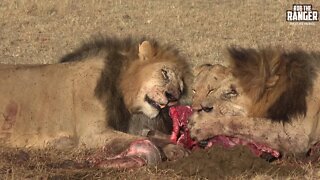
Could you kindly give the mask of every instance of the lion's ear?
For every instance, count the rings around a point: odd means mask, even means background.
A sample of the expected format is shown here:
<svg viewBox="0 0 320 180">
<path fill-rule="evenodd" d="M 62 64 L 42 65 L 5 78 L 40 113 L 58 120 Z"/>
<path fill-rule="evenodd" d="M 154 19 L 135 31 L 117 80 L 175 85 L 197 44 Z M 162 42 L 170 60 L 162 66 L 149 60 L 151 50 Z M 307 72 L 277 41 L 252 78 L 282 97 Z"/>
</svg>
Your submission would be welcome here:
<svg viewBox="0 0 320 180">
<path fill-rule="evenodd" d="M 152 46 L 149 41 L 143 41 L 139 46 L 139 56 L 140 60 L 150 60 L 155 54 L 155 50 Z"/>
<path fill-rule="evenodd" d="M 275 75 L 271 77 L 267 80 L 266 85 L 267 88 L 271 88 L 275 86 L 279 80 L 280 76 L 279 75 Z"/>
</svg>

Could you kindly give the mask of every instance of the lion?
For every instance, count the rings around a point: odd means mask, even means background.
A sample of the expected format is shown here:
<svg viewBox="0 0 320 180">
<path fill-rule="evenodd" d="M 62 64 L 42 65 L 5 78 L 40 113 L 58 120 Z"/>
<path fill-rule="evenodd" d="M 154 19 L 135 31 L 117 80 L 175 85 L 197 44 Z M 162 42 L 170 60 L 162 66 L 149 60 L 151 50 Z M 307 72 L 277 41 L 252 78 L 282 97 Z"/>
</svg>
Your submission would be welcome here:
<svg viewBox="0 0 320 180">
<path fill-rule="evenodd" d="M 137 139 L 141 139 L 142 131 L 159 131 L 165 134 L 171 133 L 170 125 L 171 121 L 166 114 L 168 108 L 178 102 L 186 91 L 187 80 L 190 73 L 187 60 L 174 48 L 168 45 L 160 45 L 155 40 L 149 39 L 119 38 L 101 37 L 95 39 L 91 42 L 86 43 L 61 59 L 61 63 L 44 65 L 0 65 L 0 110 L 2 114 L 0 118 L 0 146 L 40 148 L 51 147 L 66 149 L 77 147 L 96 148 L 115 141 L 125 144 Z M 149 123 L 143 123 L 137 127 L 131 128 L 135 123 L 130 122 L 136 119 L 151 122 L 149 127 L 143 127 Z M 132 130 L 134 135 L 127 133 Z"/>
<path fill-rule="evenodd" d="M 193 109 L 196 111 L 190 119 L 191 136 L 198 140 L 206 140 L 217 135 L 224 135 L 231 136 L 262 143 L 281 152 L 300 153 L 308 152 L 320 139 L 320 97 L 318 93 L 320 89 L 320 80 L 319 76 L 320 60 L 320 53 L 314 52 L 309 53 L 302 50 L 289 51 L 279 48 L 275 48 L 269 47 L 257 49 L 234 47 L 228 49 L 229 58 L 229 66 L 223 66 L 218 64 L 212 65 L 203 65 L 195 69 L 195 81 L 193 87 Z"/>
</svg>

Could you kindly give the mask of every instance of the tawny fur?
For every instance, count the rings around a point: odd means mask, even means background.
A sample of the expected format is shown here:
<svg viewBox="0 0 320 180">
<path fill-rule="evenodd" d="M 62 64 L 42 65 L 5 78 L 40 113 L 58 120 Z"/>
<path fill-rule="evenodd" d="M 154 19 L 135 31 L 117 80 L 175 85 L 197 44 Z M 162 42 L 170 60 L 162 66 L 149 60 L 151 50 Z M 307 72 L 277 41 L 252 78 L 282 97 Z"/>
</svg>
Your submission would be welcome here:
<svg viewBox="0 0 320 180">
<path fill-rule="evenodd" d="M 151 63 L 164 62 L 174 63 L 178 68 L 176 70 L 180 72 L 185 79 L 185 87 L 189 84 L 188 80 L 191 76 L 188 64 L 183 57 L 179 55 L 178 50 L 169 45 L 165 46 L 161 45 L 153 39 L 141 38 L 136 39 L 129 37 L 122 39 L 98 36 L 83 45 L 71 53 L 61 58 L 61 62 L 68 62 L 85 60 L 85 59 L 98 56 L 105 60 L 105 66 L 97 83 L 95 90 L 96 96 L 104 103 L 106 108 L 108 108 L 107 115 L 108 122 L 111 127 L 124 132 L 128 132 L 129 129 L 130 111 L 135 111 L 129 108 L 133 105 L 136 96 L 141 87 L 142 82 L 144 82 L 145 76 L 143 76 L 149 72 L 141 72 L 143 67 Z M 154 61 L 138 61 L 139 47 L 138 45 L 147 40 L 151 44 L 153 48 Z M 156 121 L 164 121 L 159 129 L 167 133 L 172 130 L 168 128 L 168 124 L 171 124 L 171 119 L 157 118 Z M 149 71 L 153 71 L 153 69 L 146 69 Z M 142 77 L 138 75 L 142 73 Z"/>
<path fill-rule="evenodd" d="M 157 100 L 167 101 L 164 91 L 170 91 L 179 95 L 182 88 L 182 83 L 186 83 L 189 68 L 186 59 L 179 55 L 177 50 L 170 46 L 160 45 L 153 40 L 146 39 L 97 37 L 61 59 L 62 63 L 46 65 L 0 65 L 0 110 L 3 115 L 0 119 L 0 145 L 15 147 L 33 147 L 40 148 L 51 146 L 60 148 L 75 147 L 101 147 L 110 142 L 118 141 L 124 145 L 142 137 L 127 134 L 119 131 L 127 132 L 129 128 L 129 122 L 131 118 L 139 117 L 141 113 L 150 111 L 153 116 L 159 115 L 154 120 L 169 120 L 161 117 L 163 111 L 152 108 L 144 99 L 147 93 Z M 170 77 L 163 77 L 162 68 L 166 68 Z M 155 125 L 155 129 L 163 129 Z M 148 119 L 144 117 L 140 119 Z"/>
<path fill-rule="evenodd" d="M 218 135 L 225 135 L 238 137 L 266 144 L 277 149 L 289 152 L 306 152 L 315 144 L 320 141 L 320 97 L 318 93 L 320 90 L 320 53 L 316 52 L 308 52 L 301 50 L 297 50 L 287 51 L 280 48 L 267 48 L 255 49 L 247 48 L 233 47 L 229 49 L 229 62 L 230 66 L 225 68 L 230 70 L 222 71 L 218 70 L 221 65 L 214 65 L 206 71 L 201 71 L 195 80 L 193 87 L 195 92 L 194 96 L 197 102 L 206 102 L 208 101 L 212 103 L 212 111 L 206 112 L 201 109 L 190 118 L 191 135 L 199 140 L 206 139 Z"/>
<path fill-rule="evenodd" d="M 250 110 L 251 115 L 255 117 L 264 117 L 276 120 L 286 121 L 295 116 L 301 115 L 306 116 L 307 108 L 306 98 L 311 92 L 317 69 L 316 61 L 319 61 L 320 57 L 312 53 L 307 53 L 301 50 L 299 50 L 292 52 L 287 52 L 278 48 L 248 49 L 234 47 L 229 49 L 231 68 L 233 75 L 238 78 L 241 86 L 248 97 L 251 97 L 254 105 Z M 277 81 L 275 85 L 271 87 L 268 87 L 268 83 L 273 83 L 270 81 Z"/>
</svg>

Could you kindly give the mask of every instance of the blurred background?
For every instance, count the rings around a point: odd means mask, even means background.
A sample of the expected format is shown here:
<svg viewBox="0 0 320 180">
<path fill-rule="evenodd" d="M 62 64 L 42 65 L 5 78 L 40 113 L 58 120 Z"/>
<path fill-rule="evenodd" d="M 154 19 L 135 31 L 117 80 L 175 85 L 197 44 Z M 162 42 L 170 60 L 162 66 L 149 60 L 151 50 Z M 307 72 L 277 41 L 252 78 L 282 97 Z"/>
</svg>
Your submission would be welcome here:
<svg viewBox="0 0 320 180">
<path fill-rule="evenodd" d="M 0 63 L 55 63 L 63 54 L 68 53 L 95 34 L 99 34 L 114 36 L 124 36 L 128 35 L 153 37 L 165 43 L 173 44 L 181 50 L 183 54 L 191 60 L 194 65 L 205 63 L 224 63 L 226 46 L 239 45 L 247 47 L 254 47 L 266 45 L 272 45 L 283 46 L 287 48 L 303 48 L 309 50 L 319 50 L 319 21 L 308 25 L 292 25 L 286 21 L 286 10 L 291 10 L 294 1 L 270 0 L 244 0 L 240 1 L 226 0 L 178 0 L 166 1 L 120 0 L 62 0 L 58 1 L 52 0 L 0 0 Z M 320 1 L 312 0 L 307 2 L 312 4 L 314 9 L 320 10 Z"/>
</svg>

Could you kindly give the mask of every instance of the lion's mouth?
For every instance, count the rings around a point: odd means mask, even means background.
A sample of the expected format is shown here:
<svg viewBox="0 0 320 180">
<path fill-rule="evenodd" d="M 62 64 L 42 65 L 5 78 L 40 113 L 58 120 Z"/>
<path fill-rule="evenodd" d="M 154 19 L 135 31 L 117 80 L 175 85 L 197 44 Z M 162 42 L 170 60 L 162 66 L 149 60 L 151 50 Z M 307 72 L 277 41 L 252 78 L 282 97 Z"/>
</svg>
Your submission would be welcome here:
<svg viewBox="0 0 320 180">
<path fill-rule="evenodd" d="M 145 101 L 151 105 L 153 107 L 159 110 L 160 110 L 166 107 L 168 105 L 166 104 L 162 104 L 157 102 L 152 99 L 147 95 L 145 97 Z"/>
</svg>

